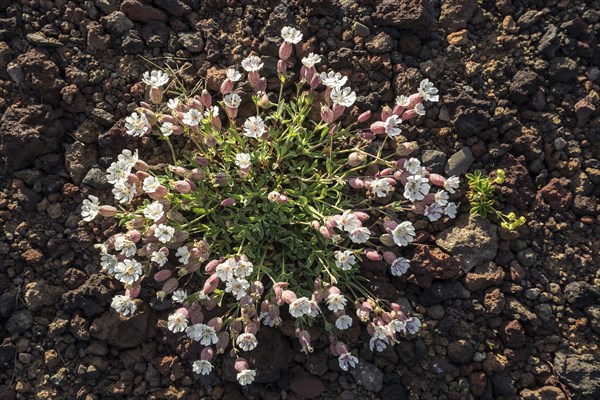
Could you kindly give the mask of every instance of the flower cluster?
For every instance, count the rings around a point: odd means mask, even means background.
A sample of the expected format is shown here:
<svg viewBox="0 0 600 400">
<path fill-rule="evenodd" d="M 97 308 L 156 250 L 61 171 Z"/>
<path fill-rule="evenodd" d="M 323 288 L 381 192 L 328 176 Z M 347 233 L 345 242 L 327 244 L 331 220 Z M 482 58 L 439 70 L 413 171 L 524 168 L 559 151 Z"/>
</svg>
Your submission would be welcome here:
<svg viewBox="0 0 600 400">
<path fill-rule="evenodd" d="M 277 69 L 281 83 L 277 103 L 268 95 L 266 78 L 260 74 L 264 65 L 260 57 L 251 55 L 243 60 L 240 68 L 228 68 L 217 100 L 205 89 L 197 94 L 184 93 L 163 101 L 170 78 L 159 70 L 143 74 L 143 81 L 147 86 L 147 100 L 126 119 L 125 132 L 132 136 L 152 135 L 170 148 L 172 162 L 162 171 L 140 159 L 138 150 L 125 149 L 106 171 L 118 207 L 102 205 L 93 194 L 83 201 L 80 214 L 85 222 L 98 216 L 119 218 L 125 229 L 95 246 L 100 250 L 102 270 L 122 283 L 126 293 L 115 296 L 110 306 L 126 317 L 136 312 L 142 282 L 152 280 L 160 287 L 155 296 L 171 303 L 177 308 L 166 317 L 168 330 L 203 345 L 203 350 L 192 366 L 194 373 L 211 374 L 214 357 L 231 348 L 240 385 L 252 384 L 257 373 L 241 355 L 258 347 L 260 326 L 278 327 L 284 318 L 292 318 L 303 353 L 313 351 L 308 327 L 323 320 L 329 336 L 331 353 L 338 357 L 340 368 L 345 371 L 360 362 L 340 339 L 348 328 L 359 321 L 366 323 L 372 351 L 379 351 L 398 342 L 401 336 L 416 334 L 421 324 L 419 318 L 406 316 L 401 306 L 377 299 L 356 279 L 364 259 L 387 264 L 391 276 L 400 277 L 410 272 L 410 260 L 402 255 L 418 235 L 413 223 L 398 216 L 410 210 L 433 221 L 456 215 L 456 205 L 449 199 L 459 186 L 459 179 L 430 173 L 417 158 L 409 157 L 414 148 L 400 140 L 409 120 L 425 114 L 424 102 L 439 101 L 438 91 L 428 79 L 421 82 L 416 94 L 398 97 L 393 108 L 385 106 L 377 121 L 368 124 L 372 112 L 363 113 L 350 129 L 341 124 L 345 110 L 355 104 L 356 94 L 347 84 L 349 78 L 337 72 L 316 71 L 321 56 L 311 53 L 302 59 L 296 97 L 287 102 L 282 97 L 291 55 L 303 36 L 299 29 L 284 27 Z M 321 121 L 309 121 L 317 93 L 325 102 L 319 106 Z M 248 93 L 252 97 L 251 116 L 240 109 Z M 207 311 L 221 316 L 205 319 Z M 245 77 L 249 86 L 240 85 Z"/>
</svg>

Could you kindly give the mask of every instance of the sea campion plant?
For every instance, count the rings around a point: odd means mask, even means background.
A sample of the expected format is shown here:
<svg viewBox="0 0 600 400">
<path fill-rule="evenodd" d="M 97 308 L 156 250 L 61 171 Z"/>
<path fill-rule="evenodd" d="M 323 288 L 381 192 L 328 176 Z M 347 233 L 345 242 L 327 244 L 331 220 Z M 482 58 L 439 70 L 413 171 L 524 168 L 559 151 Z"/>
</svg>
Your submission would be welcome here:
<svg viewBox="0 0 600 400">
<path fill-rule="evenodd" d="M 162 299 L 170 298 L 179 307 L 168 316 L 167 328 L 176 334 L 185 335 L 205 346 L 192 366 L 195 373 L 211 374 L 214 356 L 227 350 L 234 356 L 238 382 L 243 386 L 254 381 L 257 372 L 242 355 L 258 346 L 257 333 L 261 326 L 278 327 L 287 316 L 295 320 L 297 338 L 306 354 L 312 351 L 309 327 L 318 322 L 325 326 L 332 354 L 336 356 L 343 371 L 359 363 L 343 341 L 344 331 L 359 320 L 367 324 L 371 350 L 380 351 L 398 342 L 401 335 L 415 334 L 422 323 L 416 316 L 407 316 L 400 305 L 374 298 L 360 273 L 362 259 L 386 262 L 393 277 L 406 274 L 411 264 L 401 253 L 416 237 L 415 226 L 403 216 L 410 210 L 433 221 L 446 217 L 455 218 L 456 205 L 448 200 L 460 183 L 457 177 L 444 178 L 425 169 L 418 159 L 408 157 L 416 148 L 398 140 L 406 122 L 425 113 L 424 103 L 439 101 L 437 89 L 426 78 L 412 96 L 399 96 L 393 108 L 385 106 L 376 121 L 368 123 L 372 112 L 367 111 L 346 127 L 341 121 L 345 111 L 355 103 L 356 93 L 346 86 L 347 77 L 337 72 L 316 72 L 320 56 L 312 53 L 303 59 L 293 95 L 288 101 L 283 94 L 293 48 L 303 37 L 298 29 L 284 27 L 277 68 L 281 87 L 269 96 L 261 58 L 252 55 L 242 61 L 241 68 L 229 68 L 218 95 L 213 96 L 205 89 L 196 94 L 173 88 L 169 76 L 159 70 L 145 73 L 142 80 L 147 86 L 148 100 L 126 119 L 125 130 L 131 136 L 155 135 L 170 147 L 170 165 L 163 170 L 140 160 L 137 150 L 125 149 L 106 172 L 117 206 L 100 205 L 97 197 L 91 195 L 83 201 L 82 216 L 86 222 L 98 216 L 116 217 L 125 229 L 97 246 L 101 253 L 101 268 L 124 285 L 126 293 L 115 296 L 111 306 L 125 317 L 135 314 L 142 282 L 152 279 L 163 284 L 156 296 Z M 177 151 L 170 140 L 179 134 L 189 140 L 185 149 Z M 252 115 L 246 119 L 238 115 L 245 102 Z"/>
</svg>

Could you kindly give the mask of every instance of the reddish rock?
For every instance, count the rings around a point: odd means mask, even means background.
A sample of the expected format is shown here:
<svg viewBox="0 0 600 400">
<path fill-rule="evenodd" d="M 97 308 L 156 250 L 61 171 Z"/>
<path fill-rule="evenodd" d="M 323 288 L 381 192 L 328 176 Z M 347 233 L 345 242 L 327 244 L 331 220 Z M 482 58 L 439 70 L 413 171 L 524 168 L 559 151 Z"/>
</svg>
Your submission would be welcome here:
<svg viewBox="0 0 600 400">
<path fill-rule="evenodd" d="M 302 396 L 303 398 L 312 399 L 317 397 L 324 392 L 326 388 L 323 382 L 318 378 L 314 376 L 303 370 L 299 370 L 294 377 L 290 383 L 290 387 L 298 396 Z"/>
<path fill-rule="evenodd" d="M 465 278 L 465 284 L 468 289 L 472 291 L 477 291 L 485 289 L 491 286 L 499 286 L 502 282 L 504 278 L 504 270 L 492 262 L 490 262 L 482 266 L 476 267 L 473 272 L 468 273 Z"/>
<path fill-rule="evenodd" d="M 520 394 L 522 399 L 527 400 L 566 400 L 567 398 L 561 389 L 551 386 L 545 386 L 538 389 L 533 390 L 527 389 L 523 390 Z"/>
<path fill-rule="evenodd" d="M 525 268 L 516 260 L 512 260 L 510 263 L 510 273 L 512 281 L 517 282 L 518 282 L 525 279 L 527 275 L 527 272 Z"/>
<path fill-rule="evenodd" d="M 506 170 L 506 180 L 499 188 L 500 193 L 506 203 L 514 205 L 517 209 L 526 210 L 535 197 L 535 187 L 531 178 L 528 170 L 524 163 L 524 156 L 516 158 L 508 152 L 502 160 L 498 167 Z"/>
<path fill-rule="evenodd" d="M 484 297 L 484 306 L 487 314 L 499 315 L 504 307 L 506 303 L 504 295 L 499 288 L 494 288 L 487 291 Z"/>
<path fill-rule="evenodd" d="M 514 320 L 505 324 L 500 330 L 500 336 L 502 340 L 507 347 L 515 349 L 524 346 L 526 343 L 526 339 L 525 332 L 518 320 Z"/>
<path fill-rule="evenodd" d="M 570 181 L 566 178 L 552 178 L 548 184 L 538 191 L 537 196 L 541 196 L 544 202 L 550 206 L 554 211 L 566 211 L 569 207 L 572 201 L 573 196 L 569 189 Z"/>
<path fill-rule="evenodd" d="M 477 397 L 481 396 L 484 392 L 486 387 L 487 379 L 485 373 L 482 371 L 478 371 L 470 374 L 468 378 L 470 388 L 473 396 Z"/>
<path fill-rule="evenodd" d="M 167 15 L 162 11 L 139 0 L 124 0 L 119 9 L 130 19 L 136 21 L 144 22 L 153 21 L 157 21 L 166 22 L 168 19 Z"/>
<path fill-rule="evenodd" d="M 596 110 L 596 108 L 589 99 L 583 98 L 576 103 L 574 107 L 577 119 L 577 127 L 584 127 L 589 120 L 591 116 Z"/>
<path fill-rule="evenodd" d="M 444 280 L 453 279 L 460 275 L 461 271 L 459 262 L 452 256 L 444 252 L 438 248 L 431 248 L 427 246 L 418 246 L 415 251 L 411 265 L 411 270 L 415 273 L 408 278 L 409 282 L 418 284 L 419 286 L 427 288 L 430 287 L 434 279 L 440 279 Z"/>
<path fill-rule="evenodd" d="M 206 79 L 207 86 L 210 90 L 215 91 L 219 91 L 222 83 L 226 77 L 226 69 L 222 69 L 215 67 L 211 67 L 213 68 L 208 69 Z"/>
</svg>

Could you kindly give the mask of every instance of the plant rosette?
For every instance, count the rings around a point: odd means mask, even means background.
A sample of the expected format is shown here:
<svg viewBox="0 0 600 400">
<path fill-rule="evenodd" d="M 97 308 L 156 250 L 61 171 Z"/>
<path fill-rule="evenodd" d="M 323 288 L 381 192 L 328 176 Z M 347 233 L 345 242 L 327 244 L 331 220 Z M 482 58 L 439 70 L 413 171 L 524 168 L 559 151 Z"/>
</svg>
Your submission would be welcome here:
<svg viewBox="0 0 600 400">
<path fill-rule="evenodd" d="M 289 58 L 303 34 L 288 26 L 283 31 L 278 72 L 281 84 L 277 93 L 268 93 L 266 79 L 259 74 L 264 64 L 258 56 L 250 56 L 241 62 L 242 70 L 230 67 L 216 97 L 205 89 L 195 95 L 174 84 L 177 78 L 156 70 L 144 74 L 149 103 L 144 102 L 126 119 L 125 130 L 131 136 L 155 135 L 169 144 L 171 161 L 165 170 L 149 165 L 138 157 L 138 151 L 125 149 L 106 171 L 117 206 L 101 205 L 94 195 L 84 199 L 81 212 L 84 221 L 91 221 L 98 215 L 117 218 L 124 231 L 95 246 L 101 251 L 101 270 L 123 283 L 126 293 L 115 296 L 111 306 L 126 318 L 136 313 L 136 299 L 145 280 L 153 280 L 163 285 L 156 295 L 179 307 L 168 316 L 167 329 L 178 335 L 185 335 L 205 347 L 191 367 L 197 374 L 210 374 L 214 356 L 230 349 L 240 385 L 252 384 L 258 372 L 242 356 L 258 346 L 257 333 L 261 326 L 279 327 L 283 318 L 295 319 L 297 337 L 304 353 L 312 352 L 309 328 L 316 323 L 322 324 L 328 334 L 331 353 L 338 358 L 340 368 L 345 371 L 359 363 L 344 341 L 344 331 L 359 321 L 367 324 L 371 351 L 380 351 L 398 342 L 403 335 L 415 334 L 422 324 L 416 316 L 407 316 L 400 305 L 377 299 L 366 287 L 360 264 L 366 259 L 387 264 L 392 276 L 403 276 L 410 268 L 409 260 L 401 255 L 417 236 L 414 225 L 402 216 L 409 210 L 432 221 L 456 215 L 456 205 L 448 200 L 459 184 L 459 179 L 431 173 L 417 159 L 408 157 L 416 148 L 400 141 L 400 134 L 410 120 L 425 114 L 424 103 L 439 101 L 438 90 L 425 78 L 414 95 L 398 97 L 393 108 L 386 106 L 374 122 L 369 111 L 360 115 L 355 123 L 344 126 L 341 120 L 346 109 L 354 104 L 357 95 L 346 84 L 348 78 L 336 72 L 316 72 L 320 57 L 312 53 L 303 59 L 294 93 L 287 99 L 283 96 Z M 250 95 L 253 115 L 243 119 L 238 116 L 238 109 Z M 177 151 L 172 143 L 173 136 L 184 136 L 187 145 Z M 323 99 L 318 120 L 313 120 L 316 97 Z"/>
</svg>

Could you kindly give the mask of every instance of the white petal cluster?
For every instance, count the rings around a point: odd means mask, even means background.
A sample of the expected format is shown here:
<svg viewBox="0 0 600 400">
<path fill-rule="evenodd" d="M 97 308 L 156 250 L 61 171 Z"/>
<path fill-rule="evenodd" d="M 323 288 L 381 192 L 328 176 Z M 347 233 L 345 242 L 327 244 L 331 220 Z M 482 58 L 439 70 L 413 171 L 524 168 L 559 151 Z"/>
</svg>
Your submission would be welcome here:
<svg viewBox="0 0 600 400">
<path fill-rule="evenodd" d="M 126 259 L 121 262 L 117 263 L 114 270 L 115 272 L 115 278 L 124 284 L 132 285 L 134 283 L 139 280 L 143 272 L 141 263 L 133 259 Z"/>
<path fill-rule="evenodd" d="M 422 200 L 428 193 L 431 187 L 427 178 L 421 175 L 413 175 L 408 177 L 406 182 L 404 186 L 404 190 L 403 195 L 406 199 L 413 202 L 415 201 Z"/>
<path fill-rule="evenodd" d="M 198 323 L 187 327 L 185 330 L 186 334 L 193 340 L 198 341 L 204 346 L 208 346 L 212 344 L 216 344 L 218 342 L 218 338 L 215 329 L 211 326 L 202 323 Z"/>
<path fill-rule="evenodd" d="M 161 219 L 164 215 L 164 209 L 162 204 L 156 201 L 154 201 L 145 207 L 143 211 L 144 216 L 149 219 L 155 222 Z"/>
<path fill-rule="evenodd" d="M 193 108 L 184 113 L 183 115 L 182 122 L 187 125 L 193 127 L 198 126 L 201 122 L 203 117 L 202 113 L 198 110 Z"/>
<path fill-rule="evenodd" d="M 335 263 L 337 267 L 343 270 L 350 270 L 356 263 L 356 258 L 354 254 L 351 250 L 347 250 L 343 251 L 335 251 L 334 255 L 336 259 Z"/>
<path fill-rule="evenodd" d="M 210 374 L 213 368 L 213 366 L 209 361 L 205 360 L 197 360 L 192 364 L 192 368 L 193 372 L 197 374 L 206 375 Z"/>
<path fill-rule="evenodd" d="M 456 176 L 452 176 L 447 179 L 446 180 L 444 184 L 444 189 L 448 191 L 449 193 L 454 194 L 460 183 L 460 179 Z"/>
<path fill-rule="evenodd" d="M 260 70 L 264 65 L 260 58 L 257 56 L 250 56 L 240 62 L 242 66 L 247 72 L 256 72 Z"/>
<path fill-rule="evenodd" d="M 335 324 L 337 329 L 341 330 L 345 330 L 352 326 L 352 319 L 350 316 L 346 315 L 340 315 L 336 320 Z"/>
<path fill-rule="evenodd" d="M 410 263 L 408 259 L 401 257 L 400 257 L 393 261 L 393 262 L 391 266 L 391 271 L 392 275 L 397 276 L 401 276 L 405 274 L 408 270 L 410 267 Z"/>
<path fill-rule="evenodd" d="M 342 87 L 346 84 L 348 77 L 344 76 L 337 72 L 330 71 L 329 73 L 323 72 L 320 75 L 323 85 L 332 89 L 336 88 L 338 89 Z"/>
<path fill-rule="evenodd" d="M 240 72 L 233 68 L 228 68 L 228 70 L 226 72 L 226 76 L 230 81 L 235 82 L 239 81 L 242 77 L 242 75 Z"/>
<path fill-rule="evenodd" d="M 168 83 L 169 79 L 167 74 L 161 71 L 152 70 L 154 71 L 148 72 L 149 71 L 144 72 L 142 82 L 150 86 L 159 88 L 163 86 Z"/>
<path fill-rule="evenodd" d="M 416 234 L 415 229 L 413 225 L 410 221 L 404 221 L 396 226 L 391 232 L 394 242 L 399 246 L 405 246 L 413 241 Z"/>
<path fill-rule="evenodd" d="M 353 243 L 361 244 L 366 242 L 369 240 L 371 232 L 370 232 L 368 228 L 364 227 L 360 227 L 350 232 L 350 238 Z"/>
<path fill-rule="evenodd" d="M 348 107 L 352 106 L 356 100 L 356 94 L 350 87 L 342 88 L 335 87 L 331 92 L 331 99 L 333 103 L 341 106 Z"/>
<path fill-rule="evenodd" d="M 385 132 L 388 136 L 388 137 L 393 138 L 399 135 L 401 135 L 400 134 L 402 130 L 398 126 L 402 120 L 396 115 L 394 114 L 387 118 L 384 124 Z"/>
<path fill-rule="evenodd" d="M 240 278 L 232 278 L 226 282 L 226 286 L 225 291 L 231 294 L 236 297 L 236 300 L 239 300 L 246 295 L 248 289 L 250 285 L 246 279 Z"/>
<path fill-rule="evenodd" d="M 351 353 L 347 352 L 339 355 L 338 360 L 340 368 L 344 371 L 348 371 L 349 368 L 353 368 L 359 363 L 358 358 L 354 356 Z"/>
<path fill-rule="evenodd" d="M 236 158 L 235 163 L 239 168 L 244 169 L 246 169 L 250 167 L 251 159 L 250 154 L 246 153 L 240 153 L 236 155 Z"/>
<path fill-rule="evenodd" d="M 82 219 L 87 222 L 91 221 L 98 215 L 99 211 L 99 201 L 97 197 L 89 194 L 88 199 L 83 200 L 81 212 Z"/>
<path fill-rule="evenodd" d="M 292 44 L 296 44 L 300 42 L 301 41 L 303 36 L 301 32 L 299 30 L 292 27 L 287 26 L 281 29 L 281 36 L 284 41 Z"/>
<path fill-rule="evenodd" d="M 182 246 L 177 249 L 175 256 L 178 257 L 179 261 L 180 262 L 185 265 L 187 265 L 189 261 L 190 257 L 190 255 L 189 250 L 187 246 Z"/>
<path fill-rule="evenodd" d="M 230 108 L 236 109 L 240 107 L 241 102 L 241 98 L 238 94 L 234 93 L 230 93 L 225 96 L 223 100 L 226 106 Z"/>
<path fill-rule="evenodd" d="M 291 315 L 295 318 L 299 318 L 305 315 L 313 317 L 317 317 L 320 311 L 316 302 L 305 297 L 300 297 L 292 302 L 289 307 L 290 316 Z"/>
<path fill-rule="evenodd" d="M 347 232 L 351 232 L 361 227 L 361 222 L 355 214 L 348 210 L 345 210 L 342 214 L 337 223 L 340 228 Z"/>
<path fill-rule="evenodd" d="M 174 236 L 175 232 L 175 228 L 163 224 L 159 224 L 154 231 L 154 236 L 162 243 L 167 243 L 171 241 Z"/>
<path fill-rule="evenodd" d="M 347 303 L 347 299 L 341 294 L 337 293 L 333 293 L 328 296 L 326 300 L 327 300 L 328 309 L 334 312 L 338 312 L 343 311 L 345 306 Z"/>
<path fill-rule="evenodd" d="M 243 135 L 247 137 L 256 138 L 260 138 L 264 134 L 265 130 L 265 124 L 260 116 L 252 116 L 247 119 L 244 124 L 244 130 Z"/>
<path fill-rule="evenodd" d="M 111 307 L 121 314 L 125 316 L 132 315 L 135 313 L 137 307 L 135 303 L 129 296 L 121 295 L 116 295 L 113 299 L 111 303 Z"/>
<path fill-rule="evenodd" d="M 168 316 L 168 321 L 167 326 L 170 331 L 175 333 L 184 332 L 188 326 L 189 323 L 187 318 L 182 314 L 177 312 Z"/>
<path fill-rule="evenodd" d="M 237 374 L 237 379 L 240 385 L 245 386 L 252 383 L 254 380 L 256 376 L 256 371 L 254 370 L 246 369 Z"/>
<path fill-rule="evenodd" d="M 250 351 L 257 347 L 258 342 L 254 334 L 250 333 L 243 333 L 238 336 L 236 340 L 236 344 L 244 351 Z"/>
<path fill-rule="evenodd" d="M 390 184 L 388 180 L 384 179 L 376 179 L 371 182 L 371 189 L 373 193 L 376 197 L 382 198 L 387 196 L 389 192 L 393 191 L 394 187 Z"/>
<path fill-rule="evenodd" d="M 438 89 L 427 79 L 423 79 L 420 83 L 418 90 L 419 95 L 420 94 L 424 101 L 438 102 L 439 100 Z"/>
<path fill-rule="evenodd" d="M 137 137 L 141 136 L 148 132 L 150 128 L 150 124 L 145 114 L 141 113 L 133 112 L 130 116 L 126 117 L 125 122 L 126 120 L 125 126 L 127 134 L 132 136 Z"/>
<path fill-rule="evenodd" d="M 309 55 L 303 58 L 301 62 L 307 68 L 313 68 L 317 63 L 321 62 L 321 58 L 319 54 L 309 53 Z"/>
</svg>

